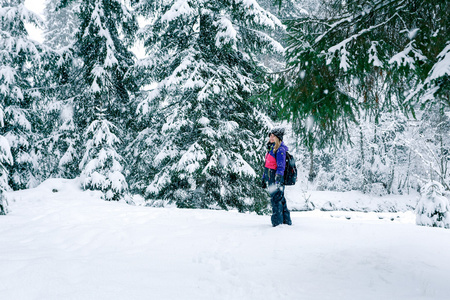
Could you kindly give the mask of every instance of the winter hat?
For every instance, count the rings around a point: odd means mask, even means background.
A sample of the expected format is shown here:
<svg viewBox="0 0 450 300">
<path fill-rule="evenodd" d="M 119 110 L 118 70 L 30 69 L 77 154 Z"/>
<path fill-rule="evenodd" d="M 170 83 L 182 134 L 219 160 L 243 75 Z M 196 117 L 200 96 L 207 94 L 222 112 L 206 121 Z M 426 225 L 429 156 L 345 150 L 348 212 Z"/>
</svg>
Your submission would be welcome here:
<svg viewBox="0 0 450 300">
<path fill-rule="evenodd" d="M 283 140 L 284 132 L 285 134 L 285 129 L 281 127 L 277 127 L 273 128 L 268 135 L 273 134 L 281 141 Z"/>
</svg>

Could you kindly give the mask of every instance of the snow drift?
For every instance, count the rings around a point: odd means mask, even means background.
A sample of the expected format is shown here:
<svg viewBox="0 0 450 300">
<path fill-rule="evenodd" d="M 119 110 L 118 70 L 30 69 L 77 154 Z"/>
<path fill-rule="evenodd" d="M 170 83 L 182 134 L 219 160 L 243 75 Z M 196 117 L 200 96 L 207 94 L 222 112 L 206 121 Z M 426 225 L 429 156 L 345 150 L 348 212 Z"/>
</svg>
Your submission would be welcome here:
<svg viewBox="0 0 450 300">
<path fill-rule="evenodd" d="M 102 202 L 100 192 L 81 191 L 76 180 L 53 179 L 45 181 L 38 188 L 11 193 L 10 214 L 0 217 L 0 294 L 3 299 L 270 299 L 446 299 L 450 293 L 448 274 L 450 267 L 450 230 L 416 226 L 413 211 L 393 214 L 313 211 L 292 213 L 293 226 L 271 227 L 270 216 L 221 211 L 131 206 L 121 202 Z"/>
</svg>

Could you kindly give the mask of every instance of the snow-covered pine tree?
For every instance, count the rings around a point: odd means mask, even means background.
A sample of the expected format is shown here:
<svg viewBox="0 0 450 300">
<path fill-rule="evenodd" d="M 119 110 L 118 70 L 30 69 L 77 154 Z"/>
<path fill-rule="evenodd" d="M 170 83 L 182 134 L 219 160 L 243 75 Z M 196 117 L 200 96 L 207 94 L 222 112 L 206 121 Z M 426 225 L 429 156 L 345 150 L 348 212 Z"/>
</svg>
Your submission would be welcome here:
<svg viewBox="0 0 450 300">
<path fill-rule="evenodd" d="M 61 6 L 61 0 L 47 0 L 45 7 L 44 13 L 46 24 L 47 25 L 44 32 L 44 40 L 47 45 L 54 49 L 60 49 L 72 45 L 75 41 L 75 35 L 80 26 L 80 20 L 77 15 L 80 11 L 80 0 L 74 0 L 65 6 Z"/>
<path fill-rule="evenodd" d="M 0 215 L 4 215 L 8 213 L 8 200 L 4 192 L 10 190 L 8 182 L 8 167 L 13 164 L 13 159 L 10 150 L 10 145 L 7 139 L 0 134 Z M 4 124 L 0 123 L 1 127 Z M 2 113 L 0 110 L 0 116 Z M 1 118 L 0 122 L 2 122 Z"/>
<path fill-rule="evenodd" d="M 45 87 L 41 92 L 44 96 L 37 108 L 37 112 L 41 121 L 38 129 L 42 137 L 35 145 L 36 150 L 40 157 L 40 171 L 42 178 L 53 177 L 73 178 L 79 175 L 79 164 L 81 157 L 79 153 L 80 134 L 84 128 L 80 129 L 76 126 L 74 118 L 74 97 L 79 95 L 80 91 L 81 67 L 81 60 L 74 55 L 74 44 L 76 40 L 75 35 L 81 24 L 77 14 L 80 8 L 80 0 L 75 0 L 65 7 L 61 7 L 61 0 L 48 0 L 46 4 L 45 15 L 46 29 L 44 33 L 44 44 L 51 49 L 52 57 L 46 64 L 46 73 L 41 76 L 41 81 Z"/>
<path fill-rule="evenodd" d="M 129 156 L 132 161 L 131 182 L 134 190 L 145 194 L 147 199 L 176 203 L 178 207 L 213 208 L 263 211 L 267 205 L 266 196 L 256 184 L 255 178 L 259 178 L 262 164 L 260 151 L 266 134 L 263 116 L 252 107 L 249 98 L 264 88 L 262 68 L 256 59 L 256 54 L 267 51 L 283 51 L 282 47 L 262 30 L 272 30 L 282 25 L 277 18 L 263 9 L 253 0 L 225 0 L 211 1 L 207 0 L 155 1 L 142 0 L 135 8 L 153 21 L 141 31 L 149 56 L 139 64 L 147 69 L 148 83 L 155 82 L 158 86 L 149 93 L 138 106 L 138 112 L 142 127 L 139 136 L 129 147 Z"/>
<path fill-rule="evenodd" d="M 313 10 L 313 5 L 317 6 L 315 0 L 285 0 L 280 2 L 272 0 L 257 0 L 258 4 L 267 11 L 271 13 L 281 21 L 288 19 L 297 18 Z M 267 53 L 259 56 L 266 67 L 267 65 L 274 72 L 280 71 L 284 66 L 284 53 L 279 54 Z M 283 45 L 285 38 L 286 31 L 284 27 L 280 27 L 275 30 L 267 31 L 268 34 Z M 273 112 L 273 114 L 276 114 L 276 107 Z"/>
<path fill-rule="evenodd" d="M 97 119 L 92 122 L 85 134 L 87 140 L 85 153 L 80 165 L 82 172 L 81 177 L 83 188 L 94 190 L 101 190 L 104 194 L 104 199 L 110 201 L 114 200 L 116 201 L 124 199 L 128 200 L 127 195 L 128 187 L 123 171 L 123 160 L 116 150 L 117 146 L 120 142 L 115 133 L 117 129 L 112 123 L 104 119 L 104 111 L 99 111 L 97 115 Z"/>
<path fill-rule="evenodd" d="M 44 33 L 44 43 L 54 49 L 59 49 L 70 46 L 76 41 L 75 35 L 79 28 L 80 24 L 80 20 L 77 14 L 80 10 L 80 6 L 81 0 L 75 0 L 63 7 L 61 7 L 61 0 L 47 0 L 44 12 L 46 23 L 46 29 Z"/>
<path fill-rule="evenodd" d="M 388 62 L 396 66 L 400 69 L 411 62 L 411 57 L 417 56 L 416 47 L 425 58 L 417 64 L 412 66 L 412 71 L 418 78 L 415 88 L 409 93 L 405 100 L 406 102 L 416 99 L 420 99 L 419 103 L 425 104 L 429 107 L 441 103 L 450 108 L 450 15 L 448 12 L 450 9 L 450 2 L 446 0 L 428 0 L 418 6 L 415 1 L 411 0 L 407 4 L 413 4 L 415 9 L 412 13 L 412 18 L 408 20 L 409 31 L 406 31 L 411 42 Z"/>
<path fill-rule="evenodd" d="M 82 0 L 80 8 L 81 28 L 76 34 L 75 55 L 82 60 L 82 80 L 78 84 L 84 93 L 75 102 L 79 104 L 75 108 L 75 123 L 86 129 L 95 118 L 95 108 L 101 107 L 106 109 L 106 118 L 112 122 L 124 125 L 127 115 L 130 98 L 129 94 L 135 87 L 133 80 L 127 76 L 127 72 L 134 63 L 134 56 L 129 49 L 133 42 L 137 28 L 137 22 L 133 14 L 129 12 L 123 1 L 119 0 L 108 1 L 104 0 Z"/>
<path fill-rule="evenodd" d="M 258 2 L 261 6 L 265 8 L 270 12 L 275 15 L 281 20 L 291 19 L 300 17 L 311 14 L 316 15 L 319 8 L 318 1 L 314 0 L 259 0 Z"/>
<path fill-rule="evenodd" d="M 40 97 L 40 93 L 36 90 L 32 89 L 36 82 L 35 74 L 41 63 L 42 48 L 40 44 L 29 39 L 25 24 L 30 23 L 40 27 L 43 21 L 36 15 L 25 8 L 23 0 L 0 0 L 0 121 L 1 125 L 0 135 L 6 139 L 8 143 L 2 140 L 2 154 L 11 152 L 14 163 L 8 166 L 9 177 L 8 184 L 14 189 L 21 189 L 35 186 L 37 182 L 34 173 L 38 163 L 31 144 L 34 137 L 32 130 L 34 116 L 33 105 Z M 7 166 L 3 165 L 2 170 Z"/>
<path fill-rule="evenodd" d="M 4 196 L 2 190 L 0 193 L 0 215 L 5 215 L 9 212 L 7 199 Z"/>
<path fill-rule="evenodd" d="M 416 210 L 416 224 L 424 226 L 437 227 L 450 228 L 450 207 L 449 200 L 443 195 L 444 191 L 444 187 L 439 183 L 435 181 L 431 181 L 423 187 L 422 195 L 417 205 Z"/>
<path fill-rule="evenodd" d="M 81 141 L 84 154 L 80 166 L 84 187 L 103 191 L 106 200 L 119 200 L 126 197 L 128 189 L 123 173 L 123 162 L 120 157 L 119 140 L 117 135 L 126 124 L 129 117 L 130 92 L 134 86 L 132 81 L 127 78 L 127 71 L 134 65 L 133 56 L 129 49 L 138 26 L 134 15 L 130 13 L 123 1 L 119 0 L 81 0 L 79 17 L 82 25 L 76 35 L 75 56 L 80 58 L 82 62 L 81 71 L 81 79 L 70 82 L 80 93 L 74 97 L 74 120 L 76 128 L 86 128 L 86 139 Z M 66 5 L 72 1 L 62 0 L 62 6 Z"/>
<path fill-rule="evenodd" d="M 79 167 L 81 156 L 79 152 L 80 146 L 81 132 L 74 122 L 73 102 L 71 98 L 63 98 L 68 91 L 63 92 L 64 86 L 60 89 L 51 86 L 55 84 L 49 84 L 48 89 L 43 93 L 44 98 L 37 107 L 37 113 L 41 121 L 36 128 L 39 132 L 41 138 L 35 142 L 34 147 L 40 159 L 40 165 L 39 174 L 42 179 L 51 177 L 74 178 L 80 174 Z M 51 76 L 48 82 L 56 77 Z"/>
</svg>

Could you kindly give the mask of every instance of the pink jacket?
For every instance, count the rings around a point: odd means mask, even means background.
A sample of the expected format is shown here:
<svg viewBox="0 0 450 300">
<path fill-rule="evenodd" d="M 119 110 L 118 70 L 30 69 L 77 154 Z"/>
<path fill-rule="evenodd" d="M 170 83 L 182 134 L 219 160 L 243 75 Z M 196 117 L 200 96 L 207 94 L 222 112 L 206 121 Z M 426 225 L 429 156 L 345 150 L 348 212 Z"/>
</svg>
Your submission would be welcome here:
<svg viewBox="0 0 450 300">
<path fill-rule="evenodd" d="M 266 155 L 265 160 L 265 166 L 266 168 L 275 170 L 277 169 L 277 165 L 276 158 L 270 154 L 270 152 L 269 151 Z"/>
</svg>

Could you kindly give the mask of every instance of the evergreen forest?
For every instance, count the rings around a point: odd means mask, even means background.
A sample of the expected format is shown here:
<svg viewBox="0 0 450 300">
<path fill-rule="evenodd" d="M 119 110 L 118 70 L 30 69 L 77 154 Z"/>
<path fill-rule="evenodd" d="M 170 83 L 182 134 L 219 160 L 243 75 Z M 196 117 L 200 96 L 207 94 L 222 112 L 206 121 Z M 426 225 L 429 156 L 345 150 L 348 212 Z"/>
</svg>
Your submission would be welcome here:
<svg viewBox="0 0 450 300">
<path fill-rule="evenodd" d="M 48 178 L 80 178 L 81 188 L 101 191 L 105 200 L 132 203 L 137 194 L 150 206 L 176 205 L 181 208 L 233 209 L 261 214 L 268 212 L 269 196 L 260 186 L 268 132 L 274 126 L 285 126 L 289 134 L 286 141 L 297 161 L 300 184 L 319 190 L 344 191 L 357 190 L 374 195 L 405 194 L 419 190 L 429 182 L 437 181 L 444 190 L 450 191 L 450 1 L 444 0 L 58 0 L 47 0 L 43 17 L 27 9 L 23 0 L 0 0 L 0 197 L 5 197 L 5 191 L 33 188 Z M 30 36 L 26 28 L 30 24 L 43 30 L 44 43 Z M 132 49 L 142 47 L 145 55 L 138 57 Z"/>
</svg>

